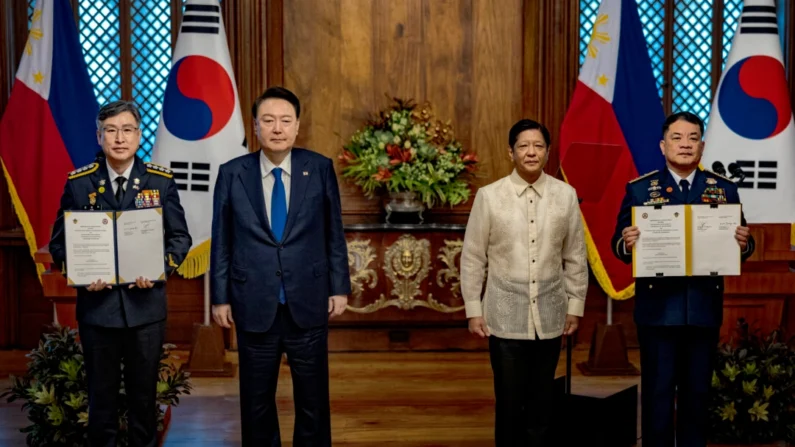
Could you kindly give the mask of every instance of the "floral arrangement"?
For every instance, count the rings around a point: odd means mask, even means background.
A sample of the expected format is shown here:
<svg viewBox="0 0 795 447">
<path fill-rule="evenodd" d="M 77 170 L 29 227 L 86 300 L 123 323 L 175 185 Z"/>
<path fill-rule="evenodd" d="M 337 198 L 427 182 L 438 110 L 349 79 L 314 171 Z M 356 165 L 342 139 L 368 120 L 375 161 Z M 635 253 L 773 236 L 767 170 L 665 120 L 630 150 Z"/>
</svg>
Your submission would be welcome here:
<svg viewBox="0 0 795 447">
<path fill-rule="evenodd" d="M 412 101 L 393 98 L 390 106 L 380 112 L 361 129 L 354 133 L 338 158 L 342 166 L 342 175 L 361 188 L 368 198 L 374 197 L 377 192 L 385 190 L 392 193 L 409 192 L 417 193 L 420 201 L 430 208 L 437 204 L 455 205 L 468 201 L 471 192 L 466 176 L 472 174 L 477 168 L 478 159 L 474 153 L 465 151 L 455 138 L 450 122 L 443 123 L 436 119 L 428 103 L 418 108 Z"/>
<path fill-rule="evenodd" d="M 758 330 L 751 331 L 743 318 L 737 322 L 736 335 L 732 342 L 722 345 L 719 349 L 713 372 L 709 414 L 712 440 L 717 442 L 736 443 L 767 443 L 775 441 L 795 441 L 795 345 L 783 339 L 782 332 L 774 331 L 763 337 Z"/>
<path fill-rule="evenodd" d="M 88 389 L 81 346 L 76 339 L 77 331 L 66 327 L 57 327 L 54 332 L 44 334 L 37 348 L 26 355 L 30 360 L 27 374 L 22 377 L 11 377 L 12 385 L 0 395 L 10 403 L 16 400 L 24 401 L 22 409 L 28 411 L 28 418 L 33 424 L 19 430 L 27 435 L 27 446 L 81 446 L 86 444 L 88 419 Z M 162 437 L 166 422 L 163 407 L 179 405 L 179 394 L 190 394 L 191 386 L 188 372 L 170 362 L 170 351 L 175 346 L 166 344 L 161 354 L 157 388 L 158 434 Z M 119 445 L 128 446 L 126 398 L 120 401 L 119 416 L 120 435 Z M 118 394 L 125 394 L 123 380 Z"/>
</svg>

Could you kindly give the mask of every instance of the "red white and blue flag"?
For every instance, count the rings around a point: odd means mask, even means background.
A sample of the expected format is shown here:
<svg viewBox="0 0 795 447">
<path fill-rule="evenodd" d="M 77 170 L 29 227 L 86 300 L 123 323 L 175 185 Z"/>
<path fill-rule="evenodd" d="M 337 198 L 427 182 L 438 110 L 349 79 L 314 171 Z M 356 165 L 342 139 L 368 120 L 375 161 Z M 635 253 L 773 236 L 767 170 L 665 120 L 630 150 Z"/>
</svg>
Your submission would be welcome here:
<svg viewBox="0 0 795 447">
<path fill-rule="evenodd" d="M 777 21 L 776 8 L 773 0 L 746 0 L 727 61 L 713 103 L 705 139 L 704 167 L 722 167 L 737 181 L 744 214 L 749 223 L 795 223 L 795 131 Z"/>
<path fill-rule="evenodd" d="M 600 7 L 572 100 L 561 128 L 561 167 L 566 181 L 576 189 L 581 201 L 581 212 L 585 226 L 589 263 L 596 279 L 608 295 L 614 299 L 625 299 L 634 295 L 634 282 L 630 268 L 613 255 L 611 240 L 620 206 L 628 182 L 640 175 L 664 167 L 664 160 L 659 147 L 664 113 L 654 78 L 650 59 L 635 0 L 603 0 Z"/>
<path fill-rule="evenodd" d="M 76 168 L 92 162 L 99 149 L 96 134 L 97 103 L 80 44 L 70 0 L 38 0 L 32 17 L 30 32 L 6 109 L 0 122 L 0 158 L 16 213 L 23 228 L 32 255 L 49 242 L 51 226 L 55 219 L 67 174 Z M 43 266 L 37 265 L 38 273 L 43 272 Z"/>
<path fill-rule="evenodd" d="M 177 271 L 185 277 L 192 278 L 204 274 L 209 267 L 209 262 L 213 192 L 219 166 L 229 160 L 246 153 L 244 126 L 221 11 L 218 0 L 187 0 L 173 57 L 172 66 L 165 92 L 161 116 L 152 157 L 153 161 L 169 168 L 173 171 L 194 245 Z"/>
</svg>

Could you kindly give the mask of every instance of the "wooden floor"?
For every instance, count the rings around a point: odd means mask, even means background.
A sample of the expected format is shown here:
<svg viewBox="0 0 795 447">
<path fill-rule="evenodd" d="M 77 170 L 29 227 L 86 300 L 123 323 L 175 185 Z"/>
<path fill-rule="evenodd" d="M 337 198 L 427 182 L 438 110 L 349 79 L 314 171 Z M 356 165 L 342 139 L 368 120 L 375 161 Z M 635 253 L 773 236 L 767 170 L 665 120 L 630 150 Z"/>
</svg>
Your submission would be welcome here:
<svg viewBox="0 0 795 447">
<path fill-rule="evenodd" d="M 452 446 L 469 447 L 493 445 L 493 397 L 492 378 L 487 352 L 423 353 L 400 352 L 396 353 L 338 353 L 330 355 L 330 376 L 333 440 L 335 446 L 402 446 L 409 447 L 432 446 Z M 194 393 L 181 400 L 181 405 L 175 408 L 165 446 L 240 446 L 238 379 L 193 378 Z M 638 382 L 640 377 L 583 377 L 576 370 L 571 385 L 575 394 L 606 395 Z M 4 403 L 0 404 L 0 446 L 24 446 L 24 436 L 17 431 L 28 422 L 17 404 Z M 293 418 L 291 381 L 287 365 L 282 368 L 277 396 L 283 445 L 291 445 Z M 0 363 L 25 365 L 20 352 L 0 354 Z M 573 355 L 574 363 L 587 360 L 587 351 L 578 348 Z M 632 349 L 629 359 L 638 366 L 638 352 Z M 565 366 L 562 354 L 558 374 L 563 375 Z M 0 389 L 7 388 L 9 381 L 0 377 Z M 230 352 L 230 359 L 236 361 L 236 356 Z"/>
</svg>

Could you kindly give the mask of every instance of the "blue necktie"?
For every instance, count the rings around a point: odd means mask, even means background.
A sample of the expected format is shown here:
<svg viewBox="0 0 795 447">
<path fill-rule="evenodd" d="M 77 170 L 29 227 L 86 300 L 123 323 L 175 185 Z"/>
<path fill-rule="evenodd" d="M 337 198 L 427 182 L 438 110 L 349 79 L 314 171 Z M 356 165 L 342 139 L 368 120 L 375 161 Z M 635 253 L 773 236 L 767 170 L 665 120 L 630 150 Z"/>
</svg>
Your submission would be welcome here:
<svg viewBox="0 0 795 447">
<path fill-rule="evenodd" d="M 282 179 L 282 168 L 275 168 L 271 171 L 274 177 L 274 185 L 271 200 L 271 228 L 274 236 L 278 242 L 281 242 L 287 218 L 287 206 L 285 188 Z M 284 304 L 286 301 L 283 281 L 280 289 L 279 298 L 280 303 Z"/>
<path fill-rule="evenodd" d="M 681 189 L 685 202 L 686 200 L 687 202 L 690 189 L 689 188 L 689 182 L 687 179 L 683 179 L 679 182 Z"/>
</svg>

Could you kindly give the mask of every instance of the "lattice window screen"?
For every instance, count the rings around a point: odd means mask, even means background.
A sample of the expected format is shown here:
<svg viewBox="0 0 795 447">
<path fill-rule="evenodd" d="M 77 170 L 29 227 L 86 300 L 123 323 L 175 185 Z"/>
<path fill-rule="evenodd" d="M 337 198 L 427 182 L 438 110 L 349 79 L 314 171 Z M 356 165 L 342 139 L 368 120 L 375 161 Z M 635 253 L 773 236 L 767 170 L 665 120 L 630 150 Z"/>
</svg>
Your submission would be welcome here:
<svg viewBox="0 0 795 447">
<path fill-rule="evenodd" d="M 689 111 L 694 113 L 706 122 L 708 118 L 711 102 L 712 14 L 712 0 L 675 2 L 673 38 L 673 56 L 674 60 L 672 85 L 673 89 L 672 100 L 672 112 Z"/>
<path fill-rule="evenodd" d="M 32 22 L 32 17 L 36 4 L 36 0 L 29 0 L 28 7 L 28 28 L 29 30 Z"/>
<path fill-rule="evenodd" d="M 742 9 L 743 0 L 724 0 L 723 20 L 722 60 L 721 69 L 722 71 L 725 66 L 726 60 L 727 60 Z"/>
<path fill-rule="evenodd" d="M 664 2 L 660 0 L 636 0 L 638 5 L 638 10 L 643 29 L 644 35 L 647 41 L 647 45 L 653 72 L 660 97 L 663 95 L 662 88 L 664 81 L 664 54 L 665 32 L 664 26 L 665 20 Z"/>
<path fill-rule="evenodd" d="M 171 65 L 171 21 L 170 0 L 147 0 L 132 2 L 131 20 L 132 66 L 132 98 L 139 106 L 142 116 L 142 141 L 137 155 L 148 161 L 152 154 L 166 85 Z"/>
<path fill-rule="evenodd" d="M 664 50 L 665 34 L 664 25 L 664 0 L 636 0 L 639 14 L 645 36 L 659 95 L 662 97 L 662 89 L 664 69 Z M 580 0 L 580 66 L 584 62 L 587 51 L 587 45 L 590 40 L 597 14 L 600 2 L 599 0 Z"/>
<path fill-rule="evenodd" d="M 81 0 L 79 4 L 79 27 L 80 39 L 91 79 L 99 105 L 119 99 L 121 95 L 121 56 L 119 30 L 119 0 Z"/>
<path fill-rule="evenodd" d="M 664 48 L 666 40 L 673 43 L 672 89 L 673 111 L 690 110 L 707 120 L 711 105 L 712 79 L 712 38 L 716 33 L 721 36 L 722 50 L 716 57 L 721 57 L 721 71 L 725 65 L 742 8 L 743 0 L 723 0 L 722 29 L 712 30 L 712 10 L 716 0 L 694 0 L 674 2 L 674 30 L 665 30 L 665 0 L 636 0 L 652 63 L 652 69 L 662 98 L 665 71 Z M 599 0 L 580 0 L 580 64 L 585 60 L 587 45 L 590 38 L 600 2 Z"/>
<path fill-rule="evenodd" d="M 580 67 L 584 63 L 587 53 L 587 47 L 593 31 L 593 25 L 596 19 L 600 2 L 599 0 L 580 0 L 579 31 L 579 42 L 580 55 L 579 59 Z"/>
</svg>

